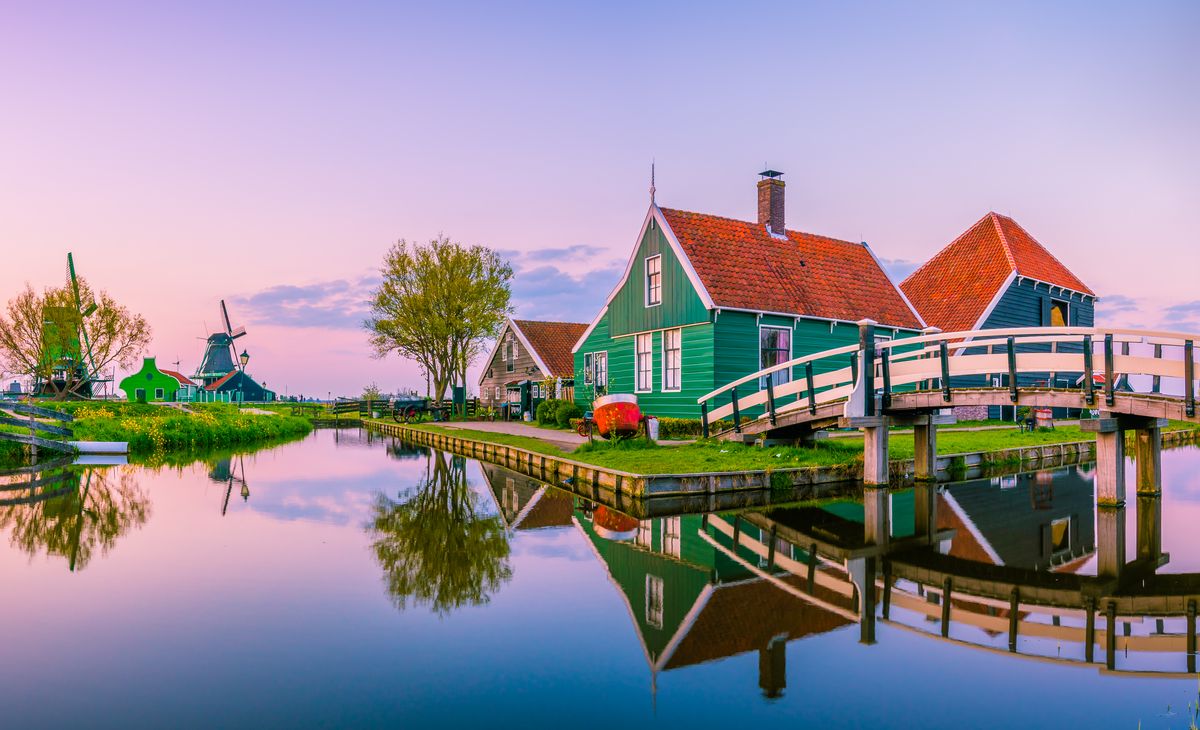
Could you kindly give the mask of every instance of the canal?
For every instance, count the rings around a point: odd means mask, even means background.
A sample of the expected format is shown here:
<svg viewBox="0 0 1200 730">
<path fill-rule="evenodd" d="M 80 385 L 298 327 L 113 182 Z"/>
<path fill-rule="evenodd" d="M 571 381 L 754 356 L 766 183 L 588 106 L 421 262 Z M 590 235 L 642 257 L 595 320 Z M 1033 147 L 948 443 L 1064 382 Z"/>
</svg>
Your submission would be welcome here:
<svg viewBox="0 0 1200 730">
<path fill-rule="evenodd" d="M 851 498 L 758 510 L 636 518 L 500 468 L 352 431 L 321 430 L 304 440 L 241 456 L 215 456 L 188 465 L 71 468 L 68 487 L 43 500 L 22 502 L 18 477 L 0 485 L 0 607 L 0 728 L 97 727 L 739 727 L 743 726 L 981 728 L 1044 727 L 1188 728 L 1200 687 L 1189 657 L 1185 595 L 1200 588 L 1200 448 L 1165 451 L 1162 502 L 1131 501 L 1125 511 L 1098 516 L 1087 466 L 896 491 L 871 508 Z M 886 551 L 864 542 L 864 522 L 886 513 Z M 1097 616 L 1091 629 L 1074 601 L 1093 601 Z M 1135 597 L 1114 606 L 1111 640 L 1105 610 L 1116 594 Z M 1009 585 L 1019 586 L 1018 611 L 1010 611 Z M 1102 563 L 1116 551 L 1121 556 L 1116 574 Z M 933 509 L 922 546 L 922 509 Z M 1095 630 L 1091 662 L 1084 645 Z"/>
</svg>

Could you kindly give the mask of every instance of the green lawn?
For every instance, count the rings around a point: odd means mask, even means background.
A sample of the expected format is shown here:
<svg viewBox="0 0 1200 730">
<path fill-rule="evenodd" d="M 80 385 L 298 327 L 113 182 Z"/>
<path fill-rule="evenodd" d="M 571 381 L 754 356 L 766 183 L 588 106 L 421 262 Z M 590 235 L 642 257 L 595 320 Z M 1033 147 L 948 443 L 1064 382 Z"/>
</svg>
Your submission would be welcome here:
<svg viewBox="0 0 1200 730">
<path fill-rule="evenodd" d="M 507 445 L 594 465 L 639 474 L 656 474 L 753 470 L 821 466 L 849 466 L 862 460 L 862 438 L 826 439 L 811 447 L 774 447 L 764 448 L 720 441 L 703 441 L 675 446 L 657 445 L 638 439 L 613 444 L 603 441 L 583 445 L 574 452 L 567 452 L 553 445 L 535 438 L 464 429 L 447 429 L 425 423 L 420 428 L 459 437 Z M 1093 440 L 1095 435 L 1073 426 L 1064 426 L 1051 430 L 1021 432 L 1016 429 L 977 431 L 941 431 L 938 435 L 938 454 L 953 454 L 998 451 L 1019 447 Z M 890 439 L 890 458 L 895 459 L 910 459 L 914 456 L 912 436 L 897 435 Z M 1172 424 L 1171 428 L 1197 428 L 1186 424 Z"/>
</svg>

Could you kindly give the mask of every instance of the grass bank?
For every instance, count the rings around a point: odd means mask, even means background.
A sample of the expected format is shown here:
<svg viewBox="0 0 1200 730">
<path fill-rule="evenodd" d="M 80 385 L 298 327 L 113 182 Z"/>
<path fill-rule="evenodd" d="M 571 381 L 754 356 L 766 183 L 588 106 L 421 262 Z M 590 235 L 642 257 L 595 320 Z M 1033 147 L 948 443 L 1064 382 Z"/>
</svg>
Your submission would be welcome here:
<svg viewBox="0 0 1200 730">
<path fill-rule="evenodd" d="M 660 445 L 637 439 L 615 443 L 596 441 L 569 452 L 536 438 L 467 429 L 447 429 L 433 424 L 422 424 L 412 427 L 453 436 L 521 448 L 538 453 L 567 458 L 583 463 L 644 475 L 705 472 L 742 471 L 821 466 L 846 466 L 862 461 L 862 438 L 844 438 L 823 440 L 810 447 L 759 447 L 721 441 L 710 440 L 680 445 Z M 938 453 L 942 455 L 1001 451 L 1013 448 L 1094 440 L 1096 434 L 1083 431 L 1076 426 L 1064 426 L 1052 430 L 1021 432 L 1016 429 L 977 431 L 958 431 L 940 430 L 938 436 Z M 895 460 L 913 458 L 913 440 L 911 436 L 897 435 L 890 440 L 890 457 Z M 1174 423 L 1167 430 L 1196 429 L 1195 425 Z"/>
<path fill-rule="evenodd" d="M 78 440 L 128 442 L 131 454 L 146 454 L 170 452 L 192 452 L 200 450 L 256 445 L 293 439 L 306 435 L 312 428 L 309 419 L 282 414 L 268 415 L 241 412 L 236 406 L 225 404 L 191 404 L 188 412 L 168 407 L 134 403 L 98 403 L 92 402 L 54 406 L 73 415 L 77 418 L 71 425 Z"/>
</svg>

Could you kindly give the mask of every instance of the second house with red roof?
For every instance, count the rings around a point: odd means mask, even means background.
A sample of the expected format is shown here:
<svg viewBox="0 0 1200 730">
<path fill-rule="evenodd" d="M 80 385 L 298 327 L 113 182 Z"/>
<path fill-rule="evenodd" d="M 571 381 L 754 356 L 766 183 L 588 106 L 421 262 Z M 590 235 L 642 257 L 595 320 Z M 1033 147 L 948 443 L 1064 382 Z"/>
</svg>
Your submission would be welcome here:
<svg viewBox="0 0 1200 730">
<path fill-rule="evenodd" d="M 729 382 L 790 359 L 857 342 L 857 321 L 867 317 L 878 322 L 877 335 L 885 338 L 916 334 L 926 325 L 900 289 L 895 286 L 868 245 L 786 229 L 784 222 L 784 185 L 779 173 L 768 169 L 757 184 L 758 216 L 754 222 L 659 207 L 653 198 L 624 271 L 602 308 L 574 345 L 575 399 L 586 410 L 599 393 L 635 393 L 644 412 L 661 417 L 699 418 L 698 398 Z M 777 385 L 801 374 L 784 370 L 772 375 Z M 739 388 L 739 396 L 765 387 L 765 380 Z M 817 365 L 830 369 L 836 365 L 824 362 Z"/>
</svg>

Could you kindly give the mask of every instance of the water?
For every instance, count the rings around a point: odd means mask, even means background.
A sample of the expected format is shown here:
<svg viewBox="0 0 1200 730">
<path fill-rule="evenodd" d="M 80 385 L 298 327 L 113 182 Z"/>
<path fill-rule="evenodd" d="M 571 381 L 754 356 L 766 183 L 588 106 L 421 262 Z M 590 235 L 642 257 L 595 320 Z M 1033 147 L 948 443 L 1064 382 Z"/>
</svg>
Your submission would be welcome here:
<svg viewBox="0 0 1200 730">
<path fill-rule="evenodd" d="M 780 722 L 816 727 L 1187 727 L 1200 688 L 1181 651 L 1138 651 L 1180 638 L 1184 618 L 1120 617 L 1115 672 L 1104 671 L 1104 645 L 1086 665 L 1080 643 L 1034 636 L 1083 629 L 1079 613 L 1024 611 L 1017 655 L 1009 653 L 1004 602 L 956 594 L 948 640 L 940 636 L 938 589 L 894 577 L 887 621 L 877 600 L 874 643 L 865 643 L 855 584 L 841 562 L 821 563 L 808 589 L 806 548 L 782 540 L 792 534 L 816 535 L 840 549 L 861 549 L 862 503 L 743 513 L 732 549 L 733 513 L 634 520 L 490 465 L 410 449 L 352 432 L 319 431 L 308 439 L 253 454 L 176 468 L 118 467 L 81 472 L 78 486 L 46 502 L 0 508 L 0 625 L 5 626 L 0 677 L 0 727 L 639 727 L 728 727 Z M 952 485 L 936 495 L 937 526 L 954 534 L 910 561 L 978 559 L 979 571 L 1018 570 L 1077 583 L 1098 580 L 1103 524 L 1096 521 L 1086 469 Z M 1161 577 L 1199 571 L 1200 449 L 1165 452 Z M 895 545 L 913 540 L 919 501 L 911 489 L 882 501 Z M 1136 499 L 1124 513 L 1100 518 L 1127 523 L 1126 559 L 1138 558 Z M 1127 584 L 1159 586 L 1144 575 L 1136 562 L 1124 570 Z M 778 541 L 770 563 L 764 554 L 772 525 Z M 902 571 L 903 557 L 893 556 L 889 570 Z"/>
</svg>

